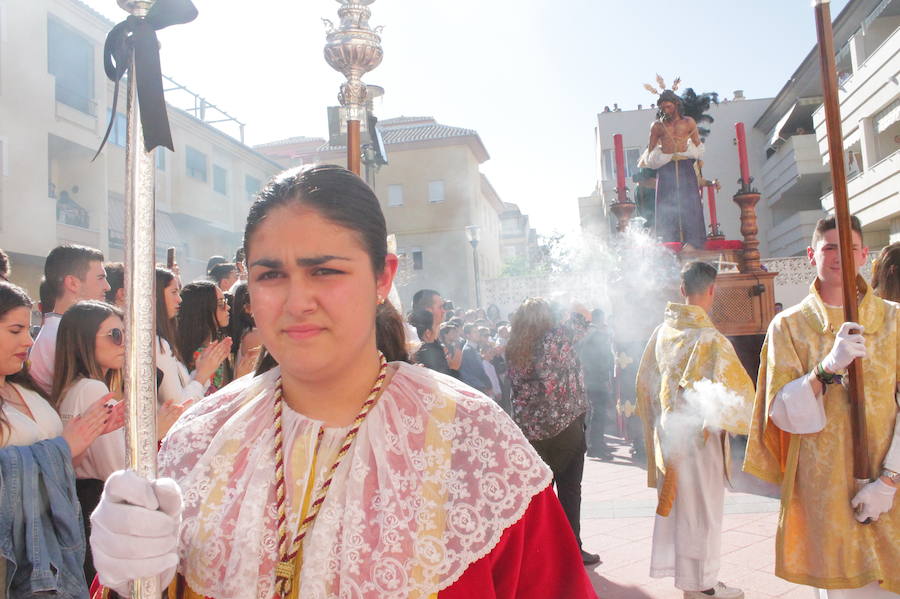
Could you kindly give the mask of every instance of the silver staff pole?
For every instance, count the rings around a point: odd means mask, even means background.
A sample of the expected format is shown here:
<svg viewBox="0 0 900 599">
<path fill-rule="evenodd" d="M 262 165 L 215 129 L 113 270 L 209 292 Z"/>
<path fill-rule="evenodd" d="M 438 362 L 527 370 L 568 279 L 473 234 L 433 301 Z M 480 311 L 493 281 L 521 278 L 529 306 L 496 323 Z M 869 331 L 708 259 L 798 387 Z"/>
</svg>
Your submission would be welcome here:
<svg viewBox="0 0 900 599">
<path fill-rule="evenodd" d="M 152 479 L 157 477 L 156 386 L 155 334 L 155 208 L 154 163 L 152 155 L 145 151 L 137 93 L 136 66 L 132 49 L 128 74 L 125 217 L 125 322 L 126 356 L 124 370 L 124 393 L 126 404 L 126 448 L 129 466 L 143 477 Z M 138 579 L 133 583 L 132 597 L 136 599 L 159 599 L 161 592 L 157 579 Z M 119 5 L 133 16 L 145 17 L 156 0 L 118 0 Z"/>
</svg>

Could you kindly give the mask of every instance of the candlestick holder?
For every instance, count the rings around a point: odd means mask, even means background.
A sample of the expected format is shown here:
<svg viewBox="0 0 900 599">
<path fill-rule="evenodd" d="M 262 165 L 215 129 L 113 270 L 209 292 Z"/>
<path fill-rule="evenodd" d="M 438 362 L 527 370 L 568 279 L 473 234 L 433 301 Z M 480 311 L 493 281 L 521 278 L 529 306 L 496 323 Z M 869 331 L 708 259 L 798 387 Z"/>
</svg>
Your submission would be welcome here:
<svg viewBox="0 0 900 599">
<path fill-rule="evenodd" d="M 626 197 L 626 201 L 618 201 L 610 203 L 610 209 L 617 218 L 617 224 L 616 231 L 623 234 L 627 229 L 630 221 L 636 209 L 637 205 Z"/>
<path fill-rule="evenodd" d="M 739 188 L 738 194 L 759 194 L 758 190 L 753 186 L 754 178 L 750 176 L 746 181 L 742 178 L 739 178 L 737 181 Z"/>
<path fill-rule="evenodd" d="M 716 241 L 725 239 L 724 235 L 719 227 L 719 222 L 709 224 L 709 232 L 707 236 L 707 240 Z"/>
<path fill-rule="evenodd" d="M 758 228 L 756 205 L 760 198 L 760 194 L 754 191 L 746 192 L 740 192 L 733 196 L 733 200 L 740 208 L 741 233 L 743 237 L 743 249 L 740 255 L 739 269 L 740 273 L 763 272 L 760 262 L 759 242 L 757 238 Z"/>
</svg>

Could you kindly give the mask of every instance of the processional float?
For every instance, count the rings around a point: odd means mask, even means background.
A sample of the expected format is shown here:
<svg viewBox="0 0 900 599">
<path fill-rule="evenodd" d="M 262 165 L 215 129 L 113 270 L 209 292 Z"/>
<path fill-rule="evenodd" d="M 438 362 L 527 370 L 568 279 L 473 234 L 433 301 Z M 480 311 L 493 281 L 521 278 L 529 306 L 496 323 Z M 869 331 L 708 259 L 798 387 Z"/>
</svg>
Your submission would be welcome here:
<svg viewBox="0 0 900 599">
<path fill-rule="evenodd" d="M 701 182 L 700 192 L 706 191 L 710 222 L 705 248 L 679 249 L 678 256 L 679 261 L 700 260 L 714 262 L 721 257 L 737 265 L 737 272 L 721 272 L 717 278 L 717 291 L 710 317 L 721 332 L 730 337 L 748 372 L 754 376 L 759 367 L 759 352 L 769 323 L 774 316 L 774 279 L 777 273 L 766 271 L 761 265 L 760 260 L 756 206 L 761 196 L 753 186 L 747 156 L 746 136 L 744 123 L 735 123 L 735 129 L 741 175 L 738 181 L 739 189 L 732 199 L 740 208 L 740 229 L 743 240 L 725 240 L 719 227 L 716 205 L 716 191 L 720 188 L 717 180 Z M 608 206 L 617 219 L 616 228 L 619 233 L 627 230 L 637 205 L 629 199 L 625 181 L 626 168 L 621 134 L 613 137 L 615 149 L 614 154 L 617 175 L 616 200 Z"/>
</svg>

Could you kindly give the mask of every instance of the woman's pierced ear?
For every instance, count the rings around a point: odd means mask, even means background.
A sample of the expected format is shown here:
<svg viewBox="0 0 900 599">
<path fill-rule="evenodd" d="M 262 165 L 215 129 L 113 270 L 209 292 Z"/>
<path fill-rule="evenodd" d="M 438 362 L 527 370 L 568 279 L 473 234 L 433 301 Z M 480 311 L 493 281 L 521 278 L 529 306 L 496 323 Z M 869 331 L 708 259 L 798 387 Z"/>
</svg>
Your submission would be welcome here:
<svg viewBox="0 0 900 599">
<path fill-rule="evenodd" d="M 378 295 L 376 296 L 377 300 L 377 304 L 379 305 L 382 305 L 386 299 L 381 296 L 382 295 Z"/>
</svg>

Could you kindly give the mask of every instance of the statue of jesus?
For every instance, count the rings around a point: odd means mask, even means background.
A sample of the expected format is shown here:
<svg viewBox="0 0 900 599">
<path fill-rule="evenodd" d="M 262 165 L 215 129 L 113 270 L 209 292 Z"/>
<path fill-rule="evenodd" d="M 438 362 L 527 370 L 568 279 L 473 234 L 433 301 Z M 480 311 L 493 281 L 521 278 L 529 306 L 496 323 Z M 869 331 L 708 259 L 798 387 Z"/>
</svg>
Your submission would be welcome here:
<svg viewBox="0 0 900 599">
<path fill-rule="evenodd" d="M 660 116 L 651 126 L 648 146 L 640 161 L 638 166 L 657 169 L 655 224 L 656 235 L 664 242 L 681 242 L 685 248 L 703 249 L 705 239 L 705 226 L 698 180 L 695 164 L 701 159 L 704 149 L 695 120 L 682 114 L 682 100 L 674 91 L 666 89 L 662 91 L 657 102 Z"/>
</svg>

